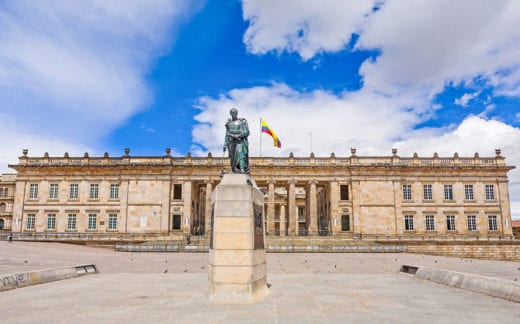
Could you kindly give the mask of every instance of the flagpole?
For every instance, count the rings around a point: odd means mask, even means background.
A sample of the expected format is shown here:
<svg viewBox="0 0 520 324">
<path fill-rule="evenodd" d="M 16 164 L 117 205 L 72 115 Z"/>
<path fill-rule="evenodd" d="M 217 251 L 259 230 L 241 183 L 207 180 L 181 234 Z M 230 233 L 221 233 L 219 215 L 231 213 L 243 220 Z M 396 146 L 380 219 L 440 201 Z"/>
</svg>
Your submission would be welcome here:
<svg viewBox="0 0 520 324">
<path fill-rule="evenodd" d="M 309 153 L 313 153 L 313 149 L 312 136 L 312 132 L 309 132 L 310 136 L 310 150 L 311 152 Z"/>
<path fill-rule="evenodd" d="M 260 150 L 260 157 L 262 157 L 262 127 L 261 123 L 262 119 L 261 118 L 259 119 L 260 123 L 260 127 L 259 131 L 260 130 L 259 134 L 260 138 L 259 141 L 260 139 L 260 146 L 259 144 Z"/>
</svg>

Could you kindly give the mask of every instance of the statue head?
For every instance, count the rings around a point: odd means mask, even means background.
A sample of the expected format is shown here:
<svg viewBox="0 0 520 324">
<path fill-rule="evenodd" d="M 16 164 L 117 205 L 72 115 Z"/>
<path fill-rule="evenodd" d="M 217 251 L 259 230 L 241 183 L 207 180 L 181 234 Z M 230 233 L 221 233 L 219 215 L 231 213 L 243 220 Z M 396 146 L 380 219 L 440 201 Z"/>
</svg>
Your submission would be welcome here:
<svg viewBox="0 0 520 324">
<path fill-rule="evenodd" d="M 237 119 L 238 111 L 236 108 L 231 108 L 230 113 L 231 116 L 233 120 L 236 120 Z"/>
</svg>

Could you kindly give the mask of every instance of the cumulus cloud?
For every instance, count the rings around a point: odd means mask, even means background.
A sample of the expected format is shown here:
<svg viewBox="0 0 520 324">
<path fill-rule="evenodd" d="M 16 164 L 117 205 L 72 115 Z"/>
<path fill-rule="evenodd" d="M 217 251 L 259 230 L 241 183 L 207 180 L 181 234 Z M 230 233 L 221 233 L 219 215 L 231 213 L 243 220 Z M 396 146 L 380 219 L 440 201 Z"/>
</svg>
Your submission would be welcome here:
<svg viewBox="0 0 520 324">
<path fill-rule="evenodd" d="M 325 51 L 330 52 L 340 51 L 351 40 L 351 34 L 357 30 L 365 17 L 372 10 L 373 1 L 359 0 L 346 1 L 340 0 L 310 1 L 290 0 L 280 1 L 276 0 L 265 0 L 261 1 L 243 1 L 243 19 L 249 22 L 249 26 L 244 36 L 244 42 L 250 52 L 257 54 L 264 54 L 271 51 L 280 52 L 297 52 L 304 60 L 308 60 L 317 54 Z"/>
<path fill-rule="evenodd" d="M 9 127 L 0 128 L 0 145 L 7 156 L 16 156 L 23 147 L 29 147 L 30 151 L 77 150 L 86 148 L 95 149 L 96 142 L 131 115 L 144 108 L 151 99 L 151 94 L 143 78 L 156 58 L 167 51 L 172 42 L 177 24 L 191 12 L 186 0 L 122 1 L 106 1 L 102 0 L 72 1 L 59 0 L 39 1 L 20 0 L 0 3 L 0 102 L 0 110 L 5 118 L 9 118 Z M 58 140 L 66 137 L 67 141 Z"/>
</svg>

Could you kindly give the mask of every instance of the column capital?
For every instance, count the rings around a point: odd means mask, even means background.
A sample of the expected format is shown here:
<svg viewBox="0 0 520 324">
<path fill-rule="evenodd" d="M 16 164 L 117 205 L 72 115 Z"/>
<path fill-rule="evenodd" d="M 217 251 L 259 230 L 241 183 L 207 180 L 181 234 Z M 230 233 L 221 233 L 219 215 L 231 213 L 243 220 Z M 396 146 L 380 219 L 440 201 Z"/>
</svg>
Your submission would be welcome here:
<svg viewBox="0 0 520 324">
<path fill-rule="evenodd" d="M 276 180 L 272 179 L 268 179 L 270 180 L 267 180 L 267 184 L 274 184 L 272 185 L 276 184 Z"/>
<path fill-rule="evenodd" d="M 207 185 L 211 184 L 212 185 L 213 185 L 213 181 L 211 180 L 206 180 L 203 182 Z"/>
<path fill-rule="evenodd" d="M 286 182 L 291 185 L 295 185 L 297 184 L 297 180 L 296 180 L 293 178 L 290 179 Z"/>
<path fill-rule="evenodd" d="M 313 179 L 314 180 L 309 180 L 308 183 L 310 185 L 317 185 L 318 183 L 318 181 Z"/>
</svg>

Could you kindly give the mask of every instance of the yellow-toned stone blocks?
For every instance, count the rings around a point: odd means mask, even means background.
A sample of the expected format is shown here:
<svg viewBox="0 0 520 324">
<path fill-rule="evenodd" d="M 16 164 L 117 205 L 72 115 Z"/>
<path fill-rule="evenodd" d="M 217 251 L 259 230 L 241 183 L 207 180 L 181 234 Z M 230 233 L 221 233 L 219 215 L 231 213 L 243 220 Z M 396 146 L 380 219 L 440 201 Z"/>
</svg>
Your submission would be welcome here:
<svg viewBox="0 0 520 324">
<path fill-rule="evenodd" d="M 243 303 L 252 302 L 261 298 L 267 294 L 267 286 L 264 225 L 263 208 L 263 195 L 248 175 L 238 174 L 226 174 L 221 182 L 215 189 L 213 195 L 213 220 L 212 239 L 209 256 L 209 300 L 214 303 Z"/>
</svg>

